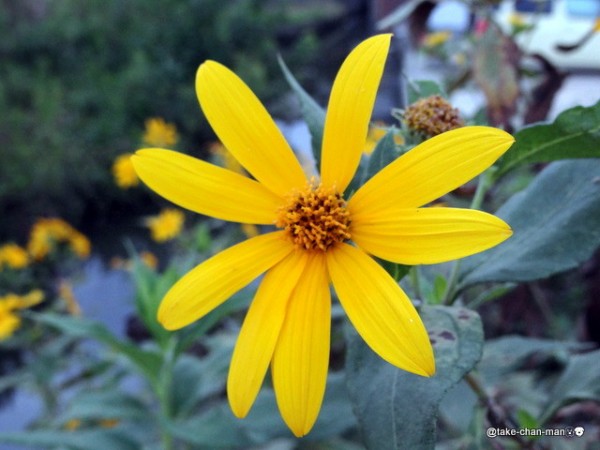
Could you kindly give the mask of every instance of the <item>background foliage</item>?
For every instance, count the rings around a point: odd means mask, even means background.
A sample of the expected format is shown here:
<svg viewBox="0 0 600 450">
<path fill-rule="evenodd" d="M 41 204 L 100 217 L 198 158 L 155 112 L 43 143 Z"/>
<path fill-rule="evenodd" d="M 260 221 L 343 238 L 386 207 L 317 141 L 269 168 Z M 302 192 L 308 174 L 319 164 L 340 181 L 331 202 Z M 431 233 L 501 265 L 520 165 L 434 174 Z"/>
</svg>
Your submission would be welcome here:
<svg viewBox="0 0 600 450">
<path fill-rule="evenodd" d="M 0 146 L 2 154 L 0 169 L 0 208 L 11 213 L 13 226 L 2 221 L 0 237 L 18 234 L 28 216 L 35 214 L 57 214 L 77 223 L 85 216 L 97 217 L 97 209 L 105 213 L 114 199 L 139 205 L 139 198 L 125 199 L 113 186 L 108 169 L 116 155 L 137 149 L 146 118 L 159 116 L 176 125 L 180 132 L 182 150 L 198 154 L 205 152 L 204 143 L 213 136 L 200 113 L 194 90 L 194 75 L 199 64 L 206 59 L 214 59 L 227 65 L 249 83 L 260 98 L 274 104 L 279 100 L 285 83 L 276 61 L 276 54 L 280 52 L 301 80 L 315 79 L 315 51 L 319 38 L 316 25 L 339 14 L 338 8 L 291 9 L 288 2 L 272 2 L 264 0 L 234 0 L 226 9 L 220 0 L 194 0 L 182 2 L 170 0 L 126 1 L 116 0 L 28 0 L 24 1 L 0 0 L 0 29 L 3 37 L 0 43 L 0 96 Z"/>
</svg>

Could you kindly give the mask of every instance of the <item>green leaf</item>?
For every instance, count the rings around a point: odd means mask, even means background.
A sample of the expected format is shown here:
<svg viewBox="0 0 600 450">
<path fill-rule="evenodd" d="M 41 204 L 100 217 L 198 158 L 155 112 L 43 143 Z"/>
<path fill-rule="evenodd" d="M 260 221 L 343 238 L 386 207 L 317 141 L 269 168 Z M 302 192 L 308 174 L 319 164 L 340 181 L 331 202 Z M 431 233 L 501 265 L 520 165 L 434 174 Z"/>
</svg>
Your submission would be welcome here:
<svg viewBox="0 0 600 450">
<path fill-rule="evenodd" d="M 94 339 L 106 345 L 113 350 L 123 355 L 151 381 L 156 383 L 162 364 L 162 358 L 160 354 L 140 349 L 135 345 L 126 341 L 122 341 L 112 334 L 109 330 L 99 323 L 83 318 L 78 318 L 50 313 L 29 313 L 27 314 L 35 320 L 56 328 L 69 335 L 84 338 Z"/>
<path fill-rule="evenodd" d="M 460 288 L 483 282 L 504 282 L 537 280 L 573 268 L 590 258 L 600 243 L 600 160 L 588 160 L 562 161 L 553 163 L 534 179 L 528 188 L 514 196 L 497 211 L 496 215 L 502 218 L 512 227 L 514 234 L 507 241 L 485 252 L 466 258 L 461 266 Z"/>
<path fill-rule="evenodd" d="M 132 275 L 135 285 L 136 294 L 135 299 L 138 314 L 147 329 L 161 346 L 164 346 L 171 333 L 164 328 L 157 320 L 157 313 L 161 300 L 167 292 L 180 277 L 180 273 L 172 267 L 167 268 L 163 273 L 157 273 L 145 264 L 135 254 Z"/>
<path fill-rule="evenodd" d="M 526 428 L 530 429 L 535 428 L 539 428 L 540 425 L 536 418 L 525 409 L 519 409 L 516 414 L 518 423 L 520 428 Z"/>
<path fill-rule="evenodd" d="M 408 266 L 392 262 L 378 258 L 375 258 L 378 263 L 383 267 L 394 280 L 398 282 L 404 278 L 409 272 L 412 266 Z"/>
<path fill-rule="evenodd" d="M 247 308 L 254 294 L 254 290 L 244 289 L 210 312 L 193 324 L 182 329 L 177 332 L 178 339 L 176 349 L 176 354 L 182 353 L 208 332 L 225 317 Z"/>
<path fill-rule="evenodd" d="M 600 101 L 593 106 L 589 107 L 579 106 L 565 111 L 558 116 L 552 124 L 537 124 L 522 129 L 515 134 L 516 141 L 500 161 L 498 175 L 503 174 L 520 165 L 531 163 L 548 162 L 563 159 L 600 157 Z"/>
<path fill-rule="evenodd" d="M 121 391 L 111 390 L 105 391 L 80 391 L 77 396 L 71 400 L 64 414 L 60 419 L 63 423 L 73 419 L 85 420 L 118 419 L 135 419 L 139 420 L 148 419 L 148 412 L 147 407 L 138 399 Z"/>
<path fill-rule="evenodd" d="M 225 402 L 220 402 L 203 413 L 184 420 L 179 420 L 169 425 L 169 428 L 174 437 L 188 443 L 192 444 L 201 448 L 219 449 L 246 448 L 251 446 L 254 442 L 244 431 L 239 425 L 239 420 L 234 417 Z"/>
<path fill-rule="evenodd" d="M 435 95 L 439 95 L 445 98 L 447 97 L 447 95 L 443 88 L 436 82 L 431 80 L 408 80 L 407 86 L 408 88 L 408 103 L 411 104 L 423 98 L 429 97 Z"/>
<path fill-rule="evenodd" d="M 422 308 L 421 315 L 428 331 L 434 348 L 437 370 L 435 375 L 430 378 L 421 377 L 401 370 L 387 363 L 369 349 L 359 336 L 353 331 L 348 331 L 347 381 L 349 392 L 367 448 L 371 450 L 433 449 L 435 444 L 436 422 L 439 405 L 446 392 L 456 384 L 475 366 L 481 355 L 483 344 L 483 333 L 480 318 L 474 311 L 458 307 L 428 306 Z"/>
<path fill-rule="evenodd" d="M 321 151 L 325 118 L 325 110 L 320 106 L 316 102 L 302 87 L 294 77 L 285 64 L 280 56 L 278 60 L 281 68 L 288 83 L 299 99 L 303 117 L 308 127 L 311 137 L 311 144 L 317 171 L 320 171 Z"/>
<path fill-rule="evenodd" d="M 218 395 L 224 390 L 234 342 L 232 337 L 219 334 L 214 336 L 208 336 L 202 342 L 208 353 L 201 358 L 184 354 L 180 355 L 173 369 L 172 396 L 175 414 L 182 416 L 188 414 L 202 401 Z"/>
<path fill-rule="evenodd" d="M 291 433 L 281 418 L 276 404 L 275 395 L 272 389 L 264 388 L 260 393 L 248 416 L 243 421 L 234 417 L 226 401 L 219 402 L 203 413 L 198 415 L 171 423 L 169 427 L 176 437 L 189 443 L 207 448 L 246 448 L 267 443 L 275 438 L 292 437 Z M 343 373 L 335 373 L 328 377 L 325 398 L 319 416 L 311 432 L 303 441 L 311 441 L 335 437 L 354 427 L 356 423 L 348 397 Z"/>
<path fill-rule="evenodd" d="M 570 352 L 588 348 L 589 344 L 583 343 L 551 340 L 518 336 L 505 336 L 500 338 L 489 340 L 485 343 L 483 355 L 478 368 L 484 379 L 490 384 L 495 384 L 503 380 L 508 373 L 519 370 L 528 359 L 534 355 L 540 358 L 550 358 L 562 360 L 566 360 Z"/>
<path fill-rule="evenodd" d="M 10 432 L 0 433 L 0 442 L 37 447 L 45 449 L 53 447 L 69 448 L 75 450 L 139 450 L 141 445 L 122 431 L 111 429 L 94 430 L 59 431 L 47 430 L 29 430 L 22 432 Z"/>
<path fill-rule="evenodd" d="M 582 400 L 591 400 L 600 401 L 600 365 L 600 349 L 589 353 L 571 356 L 566 368 L 555 385 L 550 397 L 548 405 L 545 410 L 540 421 L 543 423 L 550 419 L 555 412 L 561 407 L 572 402 Z"/>
<path fill-rule="evenodd" d="M 344 194 L 345 198 L 348 198 L 362 186 L 366 182 L 382 169 L 397 158 L 401 153 L 395 143 L 394 137 L 396 129 L 392 128 L 378 141 L 370 155 L 362 158 L 361 162 L 352 180 Z"/>
<path fill-rule="evenodd" d="M 366 163 L 366 169 L 363 175 L 361 185 L 365 183 L 381 170 L 397 158 L 400 154 L 395 142 L 395 138 L 396 130 L 392 127 L 387 132 L 377 143 L 373 151 L 369 156 Z"/>
</svg>

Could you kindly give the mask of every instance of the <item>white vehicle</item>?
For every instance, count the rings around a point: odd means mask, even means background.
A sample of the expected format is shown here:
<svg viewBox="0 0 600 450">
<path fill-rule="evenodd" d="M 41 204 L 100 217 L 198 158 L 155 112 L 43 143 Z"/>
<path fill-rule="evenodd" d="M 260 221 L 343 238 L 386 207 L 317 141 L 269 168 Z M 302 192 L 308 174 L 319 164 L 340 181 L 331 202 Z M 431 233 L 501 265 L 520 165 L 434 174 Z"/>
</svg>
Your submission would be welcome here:
<svg viewBox="0 0 600 450">
<path fill-rule="evenodd" d="M 511 32 L 515 27 L 524 26 L 528 29 L 517 34 L 516 41 L 523 51 L 532 55 L 539 55 L 543 57 L 557 68 L 600 69 L 600 0 L 503 0 L 496 11 L 495 19 L 506 32 Z"/>
</svg>

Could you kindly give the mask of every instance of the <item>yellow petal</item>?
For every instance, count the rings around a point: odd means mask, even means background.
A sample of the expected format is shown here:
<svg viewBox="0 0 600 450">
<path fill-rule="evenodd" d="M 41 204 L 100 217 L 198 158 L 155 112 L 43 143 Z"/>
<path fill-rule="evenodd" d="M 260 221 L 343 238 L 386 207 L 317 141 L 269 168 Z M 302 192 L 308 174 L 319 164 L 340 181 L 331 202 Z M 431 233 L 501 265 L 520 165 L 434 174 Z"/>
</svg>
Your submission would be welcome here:
<svg viewBox="0 0 600 450">
<path fill-rule="evenodd" d="M 274 223 L 277 210 L 282 200 L 256 181 L 198 159 L 174 151 L 158 149 L 144 149 L 138 151 L 132 158 L 135 169 L 141 179 L 153 190 L 163 197 L 180 206 L 198 213 L 225 220 L 243 223 L 266 224 Z"/>
<path fill-rule="evenodd" d="M 293 250 L 293 246 L 285 236 L 283 232 L 274 232 L 255 237 L 226 249 L 200 264 L 189 272 L 174 285 L 167 293 L 161 303 L 158 312 L 158 320 L 167 329 L 172 330 L 181 328 L 199 319 L 264 272 L 279 262 Z"/>
<path fill-rule="evenodd" d="M 273 192 L 279 195 L 284 195 L 296 188 L 302 188 L 306 182 L 306 178 L 299 163 L 282 134 L 262 104 L 245 83 L 231 71 L 224 66 L 213 61 L 207 61 L 199 67 L 196 77 L 196 91 L 203 112 L 220 140 L 249 173 Z"/>
<path fill-rule="evenodd" d="M 284 420 L 293 433 L 299 438 L 309 432 L 317 418 L 324 396 L 329 360 L 330 336 L 330 295 L 326 268 L 323 253 L 312 253 L 300 281 L 291 296 L 284 324 L 273 356 L 272 371 L 273 382 L 279 409 Z"/>
<path fill-rule="evenodd" d="M 325 121 L 322 151 L 321 178 L 324 185 L 336 187 L 339 192 L 343 192 L 350 182 L 357 168 L 366 142 L 371 114 L 390 44 L 391 34 L 384 34 L 367 39 L 357 46 L 345 60 L 337 75 L 332 89 Z"/>
<path fill-rule="evenodd" d="M 442 207 L 438 208 L 405 209 L 390 208 L 364 221 L 360 214 L 353 216 L 351 232 L 353 241 L 364 250 L 378 257 L 398 263 L 410 265 L 439 263 L 468 256 L 485 250 L 498 244 L 511 236 L 512 232 L 509 226 L 502 220 L 490 214 L 475 210 Z"/>
<path fill-rule="evenodd" d="M 407 208 L 415 208 L 426 204 L 453 190 L 475 177 L 493 164 L 514 142 L 514 138 L 506 132 L 492 127 L 473 126 L 460 128 L 443 133 L 420 144 L 387 166 L 361 187 L 349 201 L 349 208 L 366 216 L 391 206 Z"/>
<path fill-rule="evenodd" d="M 342 244 L 327 253 L 327 263 L 330 276 L 339 299 L 350 320 L 358 332 L 373 351 L 390 363 L 405 370 L 419 375 L 430 376 L 435 372 L 435 363 L 432 349 L 427 332 L 419 316 L 411 302 L 395 281 L 370 257 L 361 250 L 346 244 Z"/>
<path fill-rule="evenodd" d="M 276 343 L 285 318 L 289 299 L 306 265 L 307 253 L 302 251 L 295 251 L 268 271 L 260 285 L 249 309 L 240 332 L 232 357 L 227 383 L 227 392 L 230 405 L 233 412 L 239 418 L 245 417 L 250 409 L 259 391 L 273 354 Z"/>
</svg>

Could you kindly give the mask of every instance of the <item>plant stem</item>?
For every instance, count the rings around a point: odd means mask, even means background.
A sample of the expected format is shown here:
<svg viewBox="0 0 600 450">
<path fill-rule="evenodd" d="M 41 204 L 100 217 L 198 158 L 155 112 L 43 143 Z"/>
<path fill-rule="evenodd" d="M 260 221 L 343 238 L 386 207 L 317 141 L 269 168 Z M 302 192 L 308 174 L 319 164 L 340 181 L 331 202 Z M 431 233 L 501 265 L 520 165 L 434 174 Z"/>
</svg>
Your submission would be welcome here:
<svg viewBox="0 0 600 450">
<path fill-rule="evenodd" d="M 493 183 L 494 178 L 495 168 L 490 168 L 479 176 L 476 191 L 471 202 L 470 209 L 480 210 L 486 195 L 486 193 Z M 456 260 L 454 263 L 450 273 L 449 279 L 444 294 L 442 304 L 449 305 L 453 304 L 460 268 L 461 260 Z"/>
<path fill-rule="evenodd" d="M 484 405 L 487 411 L 487 418 L 489 423 L 492 427 L 499 428 L 517 429 L 520 427 L 505 414 L 501 407 L 489 396 L 485 388 L 480 380 L 474 372 L 470 372 L 463 378 L 467 384 L 476 395 L 481 403 Z M 507 436 L 519 444 L 520 448 L 530 448 L 532 443 L 517 434 L 513 436 Z"/>
<path fill-rule="evenodd" d="M 418 266 L 413 266 L 410 270 L 410 279 L 414 292 L 414 294 L 418 299 L 423 300 L 421 288 L 420 283 L 420 275 Z"/>
<path fill-rule="evenodd" d="M 172 393 L 173 370 L 176 360 L 176 354 L 175 350 L 177 345 L 177 340 L 175 335 L 171 335 L 168 340 L 164 352 L 164 357 L 159 378 L 156 384 L 156 394 L 161 407 L 162 419 L 165 423 L 161 423 L 161 430 L 163 446 L 161 447 L 165 450 L 172 450 L 174 447 L 173 437 L 169 428 L 170 423 L 173 413 L 171 392 Z"/>
</svg>

